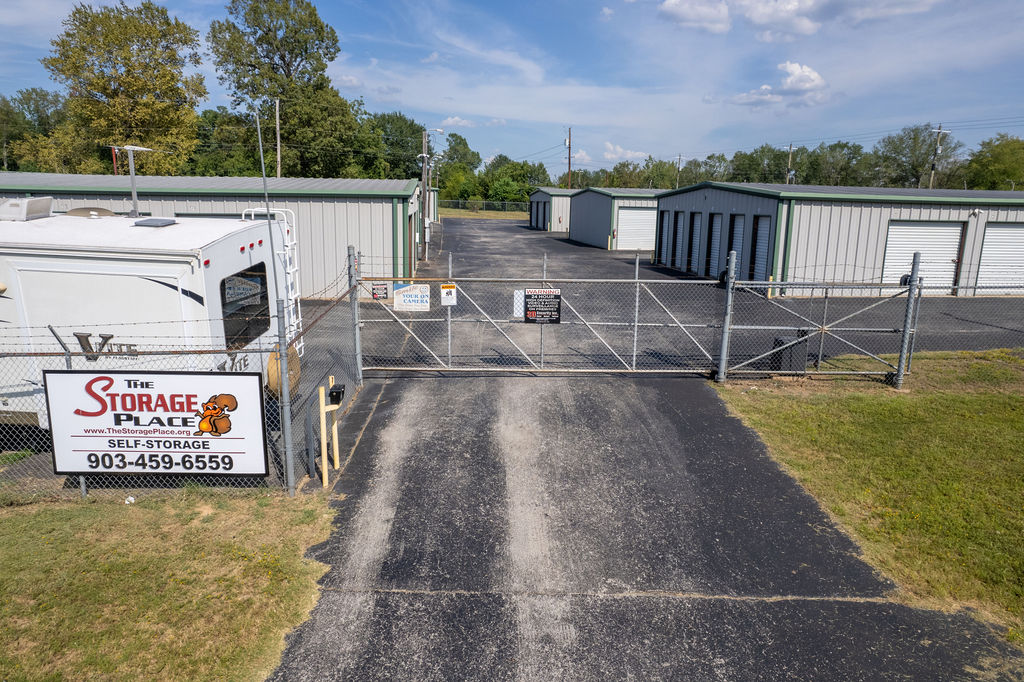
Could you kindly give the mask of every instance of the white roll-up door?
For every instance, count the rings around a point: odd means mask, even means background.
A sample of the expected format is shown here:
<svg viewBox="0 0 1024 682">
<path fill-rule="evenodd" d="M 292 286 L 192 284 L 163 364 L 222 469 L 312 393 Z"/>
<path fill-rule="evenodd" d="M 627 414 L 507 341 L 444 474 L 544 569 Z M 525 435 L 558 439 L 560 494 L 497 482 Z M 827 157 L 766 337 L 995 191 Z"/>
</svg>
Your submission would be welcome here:
<svg viewBox="0 0 1024 682">
<path fill-rule="evenodd" d="M 674 237 L 673 252 L 674 256 L 673 261 L 674 267 L 686 270 L 684 261 L 685 255 L 685 238 L 686 232 L 685 213 L 681 211 L 677 211 L 674 217 Z"/>
<path fill-rule="evenodd" d="M 1024 224 L 986 225 L 983 241 L 977 284 L 981 286 L 991 286 L 1011 284 L 1017 288 L 1024 287 Z M 994 295 L 1008 293 L 1007 290 L 999 289 L 991 290 L 983 289 L 978 291 L 976 295 Z"/>
<path fill-rule="evenodd" d="M 616 235 L 616 249 L 621 250 L 653 250 L 655 246 L 655 236 L 657 221 L 657 210 L 653 208 L 624 208 L 618 208 Z"/>
<path fill-rule="evenodd" d="M 743 261 L 743 249 L 745 226 L 745 215 L 734 215 L 730 217 L 730 239 L 729 250 L 736 252 L 736 277 L 742 277 L 741 265 Z"/>
<path fill-rule="evenodd" d="M 962 230 L 962 223 L 904 222 L 892 222 L 889 226 L 885 251 L 882 282 L 887 283 L 899 283 L 901 276 L 910 273 L 914 251 L 921 251 L 921 262 L 920 271 L 924 286 L 930 288 L 934 287 L 951 288 L 955 285 Z M 939 294 L 948 292 L 925 289 L 926 293 Z"/>
<path fill-rule="evenodd" d="M 530 226 L 535 228 L 536 224 L 536 216 L 537 202 L 531 202 L 530 209 Z"/>
<path fill-rule="evenodd" d="M 769 253 L 768 247 L 769 243 L 770 217 L 766 216 L 756 216 L 754 220 L 754 242 L 752 250 L 753 263 L 752 268 L 753 279 L 757 281 L 767 281 Z"/>
<path fill-rule="evenodd" d="M 712 214 L 710 222 L 709 247 L 708 251 L 709 255 L 705 273 L 708 277 L 717 278 L 718 274 L 721 240 L 722 214 Z"/>
<path fill-rule="evenodd" d="M 660 243 L 659 262 L 664 265 L 669 265 L 669 244 L 670 240 L 669 223 L 669 218 L 670 214 L 667 210 L 661 213 L 661 221 L 659 237 Z"/>
<path fill-rule="evenodd" d="M 690 230 L 690 234 L 688 239 L 689 251 L 687 255 L 687 265 L 686 269 L 693 272 L 697 272 L 699 268 L 699 259 L 701 240 L 702 213 L 691 213 Z"/>
<path fill-rule="evenodd" d="M 548 230 L 548 223 L 549 209 L 550 203 L 547 201 L 541 203 L 540 219 L 539 228 L 543 230 Z"/>
</svg>

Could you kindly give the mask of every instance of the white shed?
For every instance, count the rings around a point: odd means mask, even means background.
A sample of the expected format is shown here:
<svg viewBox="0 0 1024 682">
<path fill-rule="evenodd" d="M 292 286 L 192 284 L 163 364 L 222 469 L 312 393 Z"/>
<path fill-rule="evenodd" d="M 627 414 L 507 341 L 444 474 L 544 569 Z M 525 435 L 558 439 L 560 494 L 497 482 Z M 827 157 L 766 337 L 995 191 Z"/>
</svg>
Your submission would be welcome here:
<svg viewBox="0 0 1024 682">
<path fill-rule="evenodd" d="M 361 269 L 364 276 L 410 276 L 415 268 L 416 239 L 420 229 L 419 181 L 414 180 L 267 178 L 270 207 L 287 209 L 294 214 L 302 298 L 334 297 L 346 288 L 347 247 L 351 244 L 362 254 Z M 244 209 L 264 206 L 262 179 L 258 177 L 137 176 L 139 210 L 142 215 L 240 217 Z M 58 213 L 81 207 L 106 208 L 118 214 L 127 214 L 131 207 L 129 176 L 0 172 L 0 199 L 34 196 L 53 196 L 53 210 Z"/>
<path fill-rule="evenodd" d="M 588 188 L 571 195 L 571 219 L 568 237 L 572 240 L 611 250 L 633 250 L 654 251 L 657 221 L 658 194 L 663 190 L 631 188 Z"/>
<path fill-rule="evenodd" d="M 555 232 L 569 232 L 571 205 L 571 197 L 580 190 L 574 190 L 551 187 L 541 187 L 530 194 L 530 227 Z"/>
</svg>

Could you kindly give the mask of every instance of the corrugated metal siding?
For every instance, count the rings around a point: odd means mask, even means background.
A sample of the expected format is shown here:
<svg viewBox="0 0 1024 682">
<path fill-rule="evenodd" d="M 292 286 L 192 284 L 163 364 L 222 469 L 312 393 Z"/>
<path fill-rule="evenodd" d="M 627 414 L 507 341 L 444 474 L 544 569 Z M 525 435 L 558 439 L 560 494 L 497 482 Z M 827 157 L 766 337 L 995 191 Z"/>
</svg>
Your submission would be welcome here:
<svg viewBox="0 0 1024 682">
<path fill-rule="evenodd" d="M 989 222 L 1024 223 L 1024 208 L 994 206 L 989 208 L 955 204 L 901 204 L 797 200 L 795 204 L 789 258 L 789 269 L 784 278 L 788 280 L 820 280 L 862 282 L 881 282 L 887 230 L 890 223 L 900 221 L 955 222 L 965 224 L 959 280 L 960 285 L 973 285 L 977 279 L 985 224 Z M 784 261 L 787 244 L 780 247 L 779 262 Z"/>
<path fill-rule="evenodd" d="M 550 230 L 553 232 L 568 232 L 569 228 L 571 213 L 571 197 L 567 196 L 553 196 L 551 202 L 551 215 Z"/>
<path fill-rule="evenodd" d="M 300 274 L 300 290 L 303 297 L 332 296 L 346 289 L 347 246 L 351 243 L 363 256 L 361 267 L 364 277 L 391 276 L 393 264 L 392 245 L 392 200 L 388 198 L 342 198 L 309 196 L 271 199 L 271 207 L 291 209 L 296 215 L 296 235 Z M 139 196 L 139 212 L 155 215 L 196 214 L 238 218 L 246 208 L 259 208 L 262 203 L 249 196 L 205 195 L 175 195 Z M 63 212 L 78 207 L 99 207 L 122 213 L 130 210 L 130 199 L 120 194 L 70 194 L 54 194 L 54 211 Z M 14 198 L 22 194 L 6 195 L 0 193 L 1 198 Z"/>
<path fill-rule="evenodd" d="M 594 192 L 584 191 L 572 197 L 571 202 L 570 229 L 569 239 L 602 248 L 608 248 L 612 227 L 613 213 L 613 199 L 609 196 Z"/>
<path fill-rule="evenodd" d="M 721 241 L 728 238 L 729 215 L 744 215 L 744 232 L 740 239 L 743 246 L 737 266 L 737 273 L 746 273 L 750 265 L 753 223 L 755 215 L 770 216 L 768 253 L 774 249 L 776 238 L 776 220 L 778 200 L 772 197 L 764 197 L 714 188 L 702 188 L 694 191 L 662 197 L 658 203 L 660 210 L 685 211 L 688 217 L 684 225 L 689 225 L 692 212 L 701 214 L 699 233 L 695 235 L 695 248 L 698 255 L 698 271 L 704 275 L 704 259 L 707 252 L 708 231 L 710 224 L 709 215 L 713 213 L 723 215 L 723 228 L 719 236 Z M 712 264 L 708 275 L 713 277 L 726 268 L 727 244 L 721 242 L 713 252 L 717 253 L 716 262 Z"/>
</svg>

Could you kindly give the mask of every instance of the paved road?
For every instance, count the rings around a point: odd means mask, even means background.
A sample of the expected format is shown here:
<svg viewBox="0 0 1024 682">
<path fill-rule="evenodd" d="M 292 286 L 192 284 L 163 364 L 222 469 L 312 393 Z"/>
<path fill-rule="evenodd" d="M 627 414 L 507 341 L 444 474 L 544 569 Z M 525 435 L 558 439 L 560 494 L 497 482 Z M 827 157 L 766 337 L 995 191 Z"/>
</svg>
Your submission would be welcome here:
<svg viewBox="0 0 1024 682">
<path fill-rule="evenodd" d="M 274 680 L 548 680 L 1019 679 L 1024 673 L 1024 659 L 999 636 L 968 616 L 910 608 L 894 601 L 894 586 L 859 559 L 856 546 L 834 526 L 814 501 L 770 460 L 755 435 L 730 416 L 706 381 L 685 378 L 465 376 L 380 378 L 364 387 L 345 425 L 347 447 L 354 455 L 335 489 L 339 517 L 333 535 L 312 554 L 330 565 L 313 617 L 293 634 Z M 461 266 L 494 272 L 501 268 L 484 250 Z M 526 243 L 547 239 L 556 254 L 565 245 L 524 231 Z"/>
</svg>

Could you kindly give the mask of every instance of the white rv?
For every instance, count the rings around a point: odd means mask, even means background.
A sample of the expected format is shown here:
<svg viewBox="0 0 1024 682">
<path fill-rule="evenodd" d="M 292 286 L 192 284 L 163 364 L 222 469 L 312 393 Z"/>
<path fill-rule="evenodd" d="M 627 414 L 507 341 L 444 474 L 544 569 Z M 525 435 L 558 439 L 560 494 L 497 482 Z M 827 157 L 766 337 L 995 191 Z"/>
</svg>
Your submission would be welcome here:
<svg viewBox="0 0 1024 682">
<path fill-rule="evenodd" d="M 282 213 L 273 211 L 272 225 L 251 210 L 240 218 L 133 218 L 82 211 L 86 215 L 51 215 L 47 199 L 18 199 L 0 207 L 0 391 L 0 424 L 47 424 L 41 372 L 45 369 L 65 369 L 70 361 L 74 369 L 168 371 L 261 371 L 266 378 L 276 359 L 255 349 L 276 349 L 278 338 L 276 300 L 285 299 L 288 339 L 302 331 L 293 233 Z M 170 350 L 174 355 L 149 353 Z"/>
</svg>

